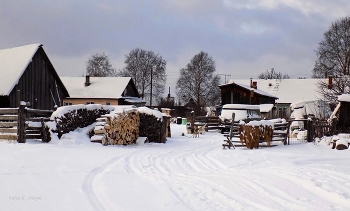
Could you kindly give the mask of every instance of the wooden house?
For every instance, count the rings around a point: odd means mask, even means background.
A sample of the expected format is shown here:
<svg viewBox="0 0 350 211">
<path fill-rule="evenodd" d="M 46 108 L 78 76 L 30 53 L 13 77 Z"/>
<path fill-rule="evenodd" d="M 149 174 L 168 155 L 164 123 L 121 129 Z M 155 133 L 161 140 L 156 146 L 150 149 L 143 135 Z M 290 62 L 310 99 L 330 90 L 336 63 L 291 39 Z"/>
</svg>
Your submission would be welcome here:
<svg viewBox="0 0 350 211">
<path fill-rule="evenodd" d="M 284 118 L 288 118 L 291 116 L 292 110 L 291 108 L 292 104 L 307 104 L 311 106 L 311 104 L 318 106 L 310 108 L 308 114 L 314 114 L 318 119 L 328 115 L 323 113 L 328 113 L 328 109 L 323 106 L 323 103 L 320 107 L 320 99 L 324 99 L 323 98 L 319 91 L 318 84 L 321 80 L 327 80 L 325 79 L 261 79 L 254 79 L 253 82 L 249 82 L 252 80 L 246 79 L 240 79 L 235 81 L 236 83 L 243 84 L 247 86 L 251 83 L 256 83 L 257 88 L 271 95 L 278 97 L 275 104 L 276 109 L 277 117 Z"/>
<path fill-rule="evenodd" d="M 343 94 L 338 97 L 339 104 L 338 102 L 338 104 L 334 110 L 331 116 L 330 116 L 329 120 L 335 128 L 334 128 L 337 133 L 349 133 L 350 131 L 350 94 Z"/>
<path fill-rule="evenodd" d="M 64 105 L 89 104 L 116 105 L 127 105 L 144 106 L 145 102 L 140 96 L 136 87 L 131 77 L 94 77 L 87 76 L 83 77 L 61 77 L 62 80 L 70 95 L 71 96 L 64 99 Z"/>
<path fill-rule="evenodd" d="M 219 86 L 221 90 L 221 99 L 222 105 L 229 104 L 248 104 L 252 105 L 269 104 L 275 104 L 275 102 L 278 98 L 276 96 L 261 90 L 257 88 L 257 84 L 253 82 L 250 86 L 244 84 L 238 83 L 231 81 L 230 83 L 224 84 Z"/>
<path fill-rule="evenodd" d="M 55 105 L 61 106 L 65 97 L 69 97 L 68 93 L 43 48 L 43 45 L 39 44 L 32 44 L 24 46 L 0 50 L 0 79 L 1 83 L 0 88 L 0 107 L 18 107 L 21 100 L 22 101 L 29 102 L 31 108 L 49 110 L 53 110 Z"/>
</svg>

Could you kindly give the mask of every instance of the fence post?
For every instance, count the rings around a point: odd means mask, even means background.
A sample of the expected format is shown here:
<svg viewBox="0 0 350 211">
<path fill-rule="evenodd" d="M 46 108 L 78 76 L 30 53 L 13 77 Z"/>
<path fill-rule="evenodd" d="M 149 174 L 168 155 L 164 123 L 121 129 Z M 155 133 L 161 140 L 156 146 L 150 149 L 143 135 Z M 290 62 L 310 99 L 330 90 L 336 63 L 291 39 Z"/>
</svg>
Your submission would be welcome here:
<svg viewBox="0 0 350 211">
<path fill-rule="evenodd" d="M 19 104 L 21 105 L 19 105 L 18 122 L 18 143 L 26 143 L 25 130 L 25 121 L 26 117 L 25 108 L 26 105 Z"/>
<path fill-rule="evenodd" d="M 194 134 L 194 117 L 195 119 L 194 115 L 194 111 L 191 111 L 191 121 L 190 119 L 191 123 L 191 134 Z"/>
<path fill-rule="evenodd" d="M 312 121 L 310 120 L 306 120 L 307 128 L 307 142 L 312 142 L 311 137 L 312 137 L 311 132 L 312 134 L 312 126 L 311 128 Z"/>
<path fill-rule="evenodd" d="M 161 138 L 160 142 L 163 143 L 167 142 L 166 141 L 166 137 L 167 123 L 167 118 L 166 116 L 162 116 L 162 123 L 161 134 Z"/>
<path fill-rule="evenodd" d="M 167 137 L 171 137 L 171 133 L 170 122 L 170 116 L 167 116 L 167 130 L 168 134 L 167 132 Z"/>
</svg>

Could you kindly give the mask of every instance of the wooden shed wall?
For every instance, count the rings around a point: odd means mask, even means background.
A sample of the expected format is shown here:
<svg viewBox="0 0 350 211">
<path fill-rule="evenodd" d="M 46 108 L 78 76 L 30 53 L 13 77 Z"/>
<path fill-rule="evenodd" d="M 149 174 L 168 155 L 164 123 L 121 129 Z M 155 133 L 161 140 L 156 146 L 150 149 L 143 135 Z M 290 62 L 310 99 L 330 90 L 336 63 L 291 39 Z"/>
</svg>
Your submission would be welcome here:
<svg viewBox="0 0 350 211">
<path fill-rule="evenodd" d="M 229 104 L 250 104 L 254 105 L 265 104 L 275 104 L 275 99 L 271 97 L 265 96 L 255 93 L 254 92 L 253 97 L 249 96 L 251 95 L 251 91 L 240 87 L 238 86 L 224 86 L 226 87 L 221 87 L 221 95 L 222 105 Z"/>
<path fill-rule="evenodd" d="M 62 106 L 63 100 L 65 96 L 68 96 L 62 83 L 59 81 L 58 76 L 53 67 L 42 47 L 40 47 L 35 54 L 24 72 L 19 80 L 18 84 L 15 87 L 10 94 L 10 107 L 18 107 L 16 95 L 17 95 L 17 90 L 20 90 L 20 101 L 30 102 L 30 108 L 52 110 L 55 105 Z"/>
</svg>

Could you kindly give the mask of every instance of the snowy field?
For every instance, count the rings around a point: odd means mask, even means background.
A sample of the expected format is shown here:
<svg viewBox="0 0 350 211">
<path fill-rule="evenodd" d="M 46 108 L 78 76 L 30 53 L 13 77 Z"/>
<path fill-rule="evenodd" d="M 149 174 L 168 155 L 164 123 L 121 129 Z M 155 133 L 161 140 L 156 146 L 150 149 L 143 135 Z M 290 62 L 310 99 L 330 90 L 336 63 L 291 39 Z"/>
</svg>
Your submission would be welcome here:
<svg viewBox="0 0 350 211">
<path fill-rule="evenodd" d="M 24 144 L 16 144 L 5 141 L 0 142 L 0 210 L 74 210 L 95 211 L 110 210 L 127 211 L 150 210 L 154 211 L 221 210 L 350 210 L 350 153 L 347 149 L 342 151 L 334 150 L 322 143 L 316 145 L 309 143 L 285 146 L 280 145 L 270 148 L 248 149 L 241 147 L 223 150 L 221 146 L 223 138 L 222 134 L 209 132 L 196 139 L 180 135 L 185 131 L 185 126 L 172 124 L 172 138 L 168 138 L 167 144 L 150 144 L 126 146 L 106 146 L 90 143 L 83 129 L 67 134 L 60 140 L 54 140 L 47 144 L 31 140 Z"/>
</svg>

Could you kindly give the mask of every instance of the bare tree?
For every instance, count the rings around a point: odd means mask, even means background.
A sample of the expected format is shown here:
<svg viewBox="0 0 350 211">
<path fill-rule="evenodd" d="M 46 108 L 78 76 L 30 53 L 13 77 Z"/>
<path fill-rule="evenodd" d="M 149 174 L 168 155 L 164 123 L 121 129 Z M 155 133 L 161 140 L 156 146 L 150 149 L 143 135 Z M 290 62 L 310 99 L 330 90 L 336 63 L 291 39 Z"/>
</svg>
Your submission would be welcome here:
<svg viewBox="0 0 350 211">
<path fill-rule="evenodd" d="M 283 76 L 281 72 L 277 72 L 273 69 L 275 68 L 271 68 L 271 71 L 267 70 L 265 71 L 267 72 L 262 73 L 257 77 L 260 79 L 288 79 L 291 77 L 287 74 L 283 74 Z"/>
<path fill-rule="evenodd" d="M 331 104 L 335 104 L 338 100 L 338 96 L 345 93 L 350 93 L 349 86 L 350 88 L 350 81 L 349 76 L 342 76 L 340 77 L 332 78 L 332 84 L 330 85 L 327 80 L 323 79 L 318 80 L 317 84 L 319 89 L 318 93 L 320 93 L 324 100 Z"/>
<path fill-rule="evenodd" d="M 109 56 L 104 53 L 101 54 L 97 53 L 90 57 L 86 63 L 86 73 L 91 76 L 101 77 L 114 76 L 115 76 L 115 70 L 112 66 L 109 60 Z"/>
<path fill-rule="evenodd" d="M 116 74 L 119 76 L 125 76 L 132 77 L 139 92 L 143 99 L 145 99 L 150 102 L 150 105 L 152 105 L 152 99 L 159 100 L 161 96 L 164 92 L 164 88 L 166 80 L 166 73 L 165 75 L 166 67 L 166 61 L 158 54 L 156 54 L 152 51 L 148 51 L 137 48 L 128 53 L 125 57 L 125 61 L 126 66 Z"/>
<path fill-rule="evenodd" d="M 349 79 L 350 69 L 350 17 L 346 17 L 337 20 L 331 24 L 330 28 L 323 35 L 323 40 L 319 44 L 318 48 L 316 51 L 317 59 L 313 71 L 313 78 L 324 78 L 332 76 L 332 87 L 328 87 L 328 85 L 325 80 L 319 80 L 318 85 L 321 93 L 326 101 L 335 103 L 337 100 L 337 96 L 345 93 L 349 93 L 349 87 L 348 89 L 350 83 Z"/>
<path fill-rule="evenodd" d="M 220 100 L 220 91 L 219 87 L 220 80 L 219 75 L 215 74 L 215 61 L 205 52 L 201 52 L 194 56 L 185 68 L 180 69 L 180 76 L 176 83 L 177 95 L 183 101 L 188 102 L 191 98 L 200 106 L 205 106 L 218 104 Z"/>
</svg>

